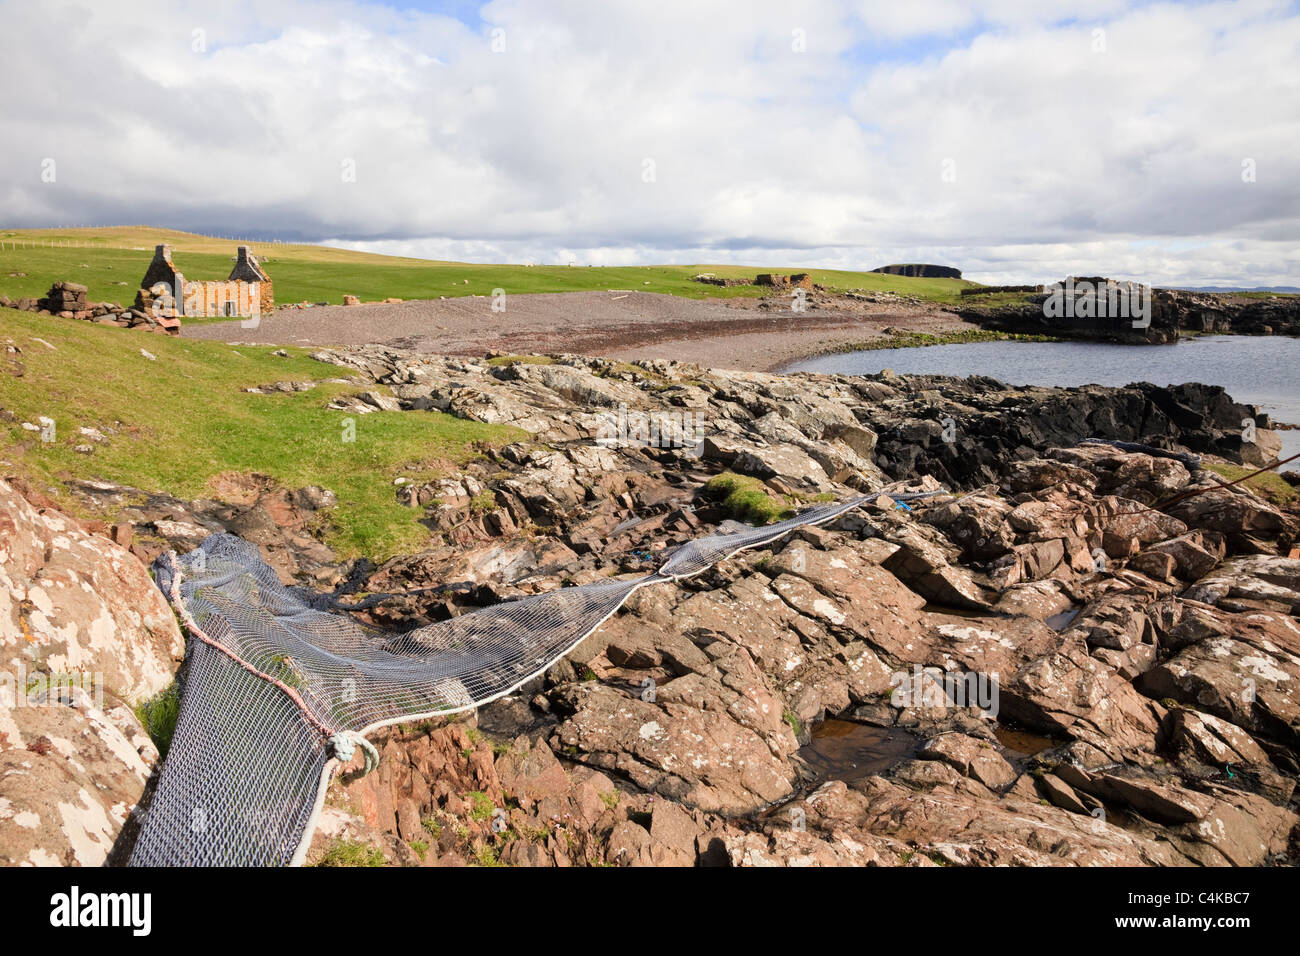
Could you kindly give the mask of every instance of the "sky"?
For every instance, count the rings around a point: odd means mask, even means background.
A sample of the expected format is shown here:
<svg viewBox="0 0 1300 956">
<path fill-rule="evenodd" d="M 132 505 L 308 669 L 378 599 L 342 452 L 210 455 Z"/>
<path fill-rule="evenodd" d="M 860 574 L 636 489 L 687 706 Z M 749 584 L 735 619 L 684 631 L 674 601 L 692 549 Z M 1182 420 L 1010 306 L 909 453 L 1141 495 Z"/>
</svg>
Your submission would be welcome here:
<svg viewBox="0 0 1300 956">
<path fill-rule="evenodd" d="M 1016 284 L 1098 273 L 1162 285 L 1300 285 L 1300 4 L 1275 0 L 1161 3 L 1038 0 L 831 2 L 668 0 L 525 0 L 392 2 L 0 0 L 0 227 L 147 224 L 222 235 L 319 242 L 379 252 L 466 261 L 594 264 L 715 263 L 862 269 L 900 261 L 952 265 L 976 281 Z"/>
</svg>

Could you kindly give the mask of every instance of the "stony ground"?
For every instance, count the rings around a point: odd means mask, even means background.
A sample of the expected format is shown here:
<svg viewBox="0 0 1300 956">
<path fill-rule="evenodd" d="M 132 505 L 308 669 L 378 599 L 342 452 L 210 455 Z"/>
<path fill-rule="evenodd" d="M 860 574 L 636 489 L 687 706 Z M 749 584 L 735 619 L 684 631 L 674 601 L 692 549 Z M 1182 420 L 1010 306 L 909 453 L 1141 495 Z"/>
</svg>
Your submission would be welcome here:
<svg viewBox="0 0 1300 956">
<path fill-rule="evenodd" d="M 457 482 L 406 492 L 429 509 L 447 544 L 379 569 L 369 586 L 393 590 L 458 579 L 477 585 L 439 608 L 407 601 L 378 615 L 389 626 L 416 622 L 472 604 L 643 569 L 662 551 L 726 517 L 699 484 L 721 467 L 748 474 L 793 504 L 913 478 L 913 486 L 975 489 L 904 513 L 889 503 L 725 565 L 685 588 L 647 590 L 543 679 L 464 724 L 408 730 L 385 740 L 390 774 L 342 781 L 315 853 L 351 838 L 404 862 L 984 865 L 993 864 L 1255 865 L 1294 859 L 1300 560 L 1285 557 L 1297 538 L 1297 518 L 1171 459 L 1074 444 L 1092 431 L 1140 441 L 1175 434 L 1184 446 L 1239 459 L 1269 452 L 1242 446 L 1229 429 L 1247 412 L 1212 389 L 1010 389 L 980 381 L 815 378 L 792 380 L 655 363 L 634 374 L 597 362 L 499 368 L 364 350 L 334 359 L 391 386 L 404 404 L 523 424 L 547 445 L 515 448 Z M 883 773 L 851 780 L 813 776 L 799 754 L 817 720 L 836 714 L 916 735 L 913 750 Z M 702 410 L 707 427 L 700 449 L 592 448 L 601 408 Z M 929 674 L 998 674 L 1001 698 L 997 720 L 974 708 L 894 699 L 899 676 L 918 668 Z M 1008 726 L 1049 737 L 1035 754 L 1004 745 Z M 468 503 L 486 486 L 495 507 L 476 514 Z M 1192 489 L 1201 492 L 1153 511 L 1146 507 Z"/>
<path fill-rule="evenodd" d="M 329 489 L 256 486 L 236 502 L 186 501 L 98 483 L 81 493 L 121 507 L 117 538 L 146 560 L 162 546 L 188 547 L 212 530 L 230 529 L 257 543 L 282 576 L 341 594 L 445 586 L 442 594 L 407 595 L 368 612 L 373 623 L 402 629 L 506 599 L 654 568 L 672 546 L 758 510 L 775 513 L 865 491 L 874 503 L 831 524 L 726 561 L 697 579 L 645 589 L 565 660 L 517 693 L 465 719 L 414 724 L 375 736 L 384 759 L 374 774 L 336 779 L 309 859 L 331 863 L 613 865 L 1264 865 L 1295 862 L 1300 743 L 1300 516 L 1172 458 L 1079 443 L 1090 436 L 1145 442 L 1242 463 L 1269 457 L 1278 442 L 1266 428 L 1245 444 L 1239 423 L 1253 413 L 1212 387 L 1008 388 L 983 378 L 779 376 L 664 362 L 627 364 L 570 356 L 549 363 L 503 365 L 369 347 L 320 352 L 322 381 L 347 371 L 391 390 L 391 397 L 332 399 L 360 415 L 417 415 L 434 408 L 479 421 L 513 423 L 531 435 L 432 483 L 395 486 L 394 495 L 422 513 L 432 535 L 428 549 L 376 566 L 338 562 L 310 533 L 332 504 Z M 63 774 L 61 752 L 99 746 L 91 777 L 128 742 L 111 790 L 84 789 L 87 809 L 71 824 L 51 819 L 36 790 L 0 807 L 0 855 L 100 863 L 119 836 L 125 809 L 145 791 L 144 771 L 158 759 L 128 711 L 93 721 L 72 706 L 49 726 L 6 724 L 4 759 L 25 764 L 34 781 Z M 93 576 L 104 558 L 84 548 L 65 569 L 39 554 L 5 559 L 11 612 L 3 647 L 69 655 L 69 619 L 41 610 L 60 575 Z M 906 743 L 877 773 L 814 769 L 805 749 L 821 719 L 839 715 Z M 114 617 L 130 645 L 96 639 L 88 622 L 78 654 L 91 664 L 147 653 L 150 689 L 174 667 L 174 631 L 150 637 L 128 619 L 133 600 L 83 614 Z M 992 709 L 934 691 L 967 676 L 997 682 Z M 8 542 L 37 509 L 5 487 Z M 901 509 L 887 495 L 907 488 L 951 491 Z M 726 471 L 751 495 L 726 497 L 713 478 Z M 80 530 L 126 569 L 132 566 L 119 546 Z M 658 442 L 637 434 L 638 415 L 657 422 Z M 142 563 L 121 593 L 149 587 Z"/>
<path fill-rule="evenodd" d="M 930 333 L 975 328 L 956 316 L 937 307 L 885 293 L 855 297 L 812 293 L 805 313 L 792 312 L 790 296 L 710 301 L 627 290 L 507 296 L 504 312 L 492 312 L 492 299 L 485 297 L 279 309 L 253 330 L 236 323 L 188 324 L 182 333 L 188 337 L 271 344 L 324 345 L 379 344 L 454 355 L 479 356 L 486 350 L 523 354 L 560 351 L 622 359 L 675 359 L 709 366 L 765 371 L 805 356 L 880 337 L 888 326 Z"/>
</svg>

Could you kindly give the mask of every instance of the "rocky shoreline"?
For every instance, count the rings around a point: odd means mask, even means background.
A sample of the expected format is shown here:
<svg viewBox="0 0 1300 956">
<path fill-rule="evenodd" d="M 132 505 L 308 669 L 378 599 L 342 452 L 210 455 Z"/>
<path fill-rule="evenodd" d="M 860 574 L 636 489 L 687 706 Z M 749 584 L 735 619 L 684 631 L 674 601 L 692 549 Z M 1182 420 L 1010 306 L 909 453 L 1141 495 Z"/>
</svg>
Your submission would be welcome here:
<svg viewBox="0 0 1300 956">
<path fill-rule="evenodd" d="M 1077 295 L 1066 316 L 1049 317 L 1045 305 L 1050 292 L 1035 292 L 1022 296 L 1018 302 L 981 308 L 975 305 L 980 295 L 971 295 L 971 304 L 955 310 L 962 318 L 988 330 L 1026 334 L 1048 334 L 1064 338 L 1078 338 L 1134 344 L 1165 344 L 1177 341 L 1181 333 L 1208 333 L 1258 335 L 1300 335 L 1300 296 L 1217 293 L 1203 293 L 1166 289 L 1151 290 L 1149 315 L 1136 321 L 1130 316 L 1107 312 L 1106 296 L 1096 291 L 1105 288 L 1105 278 L 1083 279 L 1089 292 Z M 1076 308 L 1086 298 L 1086 308 Z"/>
<path fill-rule="evenodd" d="M 883 291 L 830 291 L 817 286 L 803 292 L 798 312 L 788 291 L 757 298 L 698 300 L 634 290 L 510 295 L 502 312 L 492 312 L 490 301 L 482 296 L 278 310 L 251 330 L 236 322 L 186 326 L 183 336 L 236 343 L 347 346 L 375 343 L 406 350 L 470 357 L 488 350 L 516 354 L 567 352 L 622 361 L 686 361 L 707 367 L 774 372 L 813 356 L 865 348 L 887 348 L 1005 336 L 1100 340 L 1133 344 L 1169 343 L 1184 334 L 1300 335 L 1300 297 L 1196 293 L 1157 289 L 1151 295 L 1152 314 L 1149 327 L 1135 329 L 1128 319 L 1048 318 L 1044 311 L 1045 292 L 1006 292 L 1004 287 L 966 290 L 957 304 L 948 305 Z"/>
<path fill-rule="evenodd" d="M 229 530 L 257 544 L 282 577 L 346 599 L 368 592 L 407 594 L 365 612 L 371 623 L 403 629 L 511 598 L 651 568 L 675 545 L 728 522 L 868 492 L 873 505 L 724 563 L 675 589 L 647 589 L 546 675 L 467 719 L 396 728 L 375 738 L 384 759 L 373 775 L 347 774 L 332 786 L 310 860 L 331 863 L 578 865 L 1263 865 L 1296 863 L 1300 738 L 1300 513 L 1169 457 L 1080 442 L 1095 436 L 1262 465 L 1278 447 L 1268 419 L 1212 387 L 1010 388 L 983 378 L 778 376 L 659 361 L 630 363 L 571 356 L 502 364 L 368 346 L 320 351 L 322 382 L 345 375 L 373 390 L 330 402 L 358 416 L 440 412 L 519 427 L 529 435 L 429 484 L 394 486 L 432 532 L 427 549 L 383 563 L 340 562 L 309 530 L 334 503 L 329 488 L 286 489 L 253 477 L 235 501 L 192 501 L 91 482 L 78 492 L 119 517 L 116 525 L 82 527 L 15 486 L 0 485 L 0 592 L 11 596 L 3 639 L 6 660 L 31 647 L 48 668 L 123 669 L 123 698 L 161 691 L 178 665 L 180 639 L 142 564 L 165 546 L 187 550 L 211 531 Z M 158 755 L 129 706 L 70 698 L 65 708 L 0 707 L 1 763 L 27 769 L 32 786 L 0 804 L 0 860 L 97 863 L 120 857 Z M 894 736 L 899 756 L 868 777 L 814 770 L 807 755 L 814 727 L 837 716 Z M 54 819 L 40 788 L 63 774 L 69 747 L 83 771 L 63 784 L 75 819 Z M 996 688 L 993 707 L 930 692 L 970 678 Z M 70 603 L 67 582 L 91 582 L 103 606 Z M 889 491 L 948 491 L 900 508 Z M 17 545 L 25 539 L 74 541 L 68 553 Z M 266 383 L 263 390 L 302 389 L 301 383 Z"/>
</svg>

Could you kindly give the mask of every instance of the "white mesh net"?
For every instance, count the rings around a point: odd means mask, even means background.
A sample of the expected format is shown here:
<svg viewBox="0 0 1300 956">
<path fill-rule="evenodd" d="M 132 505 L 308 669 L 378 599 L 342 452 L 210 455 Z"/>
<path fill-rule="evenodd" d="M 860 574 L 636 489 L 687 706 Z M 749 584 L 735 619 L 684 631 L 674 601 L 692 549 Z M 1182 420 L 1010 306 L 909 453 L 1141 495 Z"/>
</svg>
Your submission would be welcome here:
<svg viewBox="0 0 1300 956">
<path fill-rule="evenodd" d="M 473 709 L 510 692 L 546 670 L 609 618 L 640 587 L 695 575 L 738 551 L 769 543 L 798 528 L 828 522 L 870 499 L 862 497 L 806 511 L 778 524 L 709 535 L 680 546 L 655 573 L 635 579 L 611 579 L 503 603 L 405 633 L 385 633 L 323 608 L 326 602 L 312 593 L 282 585 L 254 547 L 232 535 L 214 534 L 186 556 L 157 563 L 158 585 L 175 600 L 191 631 L 179 721 L 131 859 L 131 865 L 279 865 L 301 862 L 330 776 L 337 764 L 331 736 L 345 732 L 363 735 L 385 725 Z M 895 501 L 928 495 L 892 495 Z"/>
</svg>

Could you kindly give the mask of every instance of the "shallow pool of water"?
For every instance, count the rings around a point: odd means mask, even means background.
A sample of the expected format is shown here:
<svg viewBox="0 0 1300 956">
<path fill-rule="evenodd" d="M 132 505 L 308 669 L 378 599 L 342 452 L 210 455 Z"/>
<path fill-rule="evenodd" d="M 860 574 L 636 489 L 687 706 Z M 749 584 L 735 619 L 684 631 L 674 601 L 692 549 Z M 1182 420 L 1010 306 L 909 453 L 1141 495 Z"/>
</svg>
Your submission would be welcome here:
<svg viewBox="0 0 1300 956">
<path fill-rule="evenodd" d="M 1060 742 L 1049 737 L 1019 728 L 999 724 L 994 727 L 994 734 L 1003 747 L 1010 751 L 1012 756 L 1027 758 L 1058 745 Z"/>
<path fill-rule="evenodd" d="M 1071 608 L 1046 618 L 1045 623 L 1054 630 L 1060 631 L 1066 628 L 1080 612 L 1081 608 Z"/>
<path fill-rule="evenodd" d="M 814 773 L 818 784 L 830 779 L 850 782 L 883 773 L 895 764 L 914 755 L 921 741 L 916 735 L 904 730 L 878 727 L 831 717 L 813 728 L 810 743 L 800 749 L 799 755 Z"/>
</svg>

